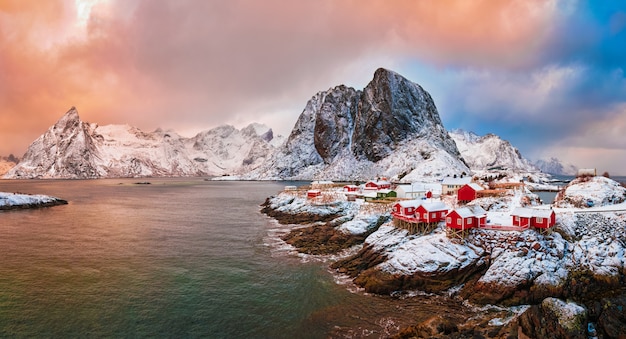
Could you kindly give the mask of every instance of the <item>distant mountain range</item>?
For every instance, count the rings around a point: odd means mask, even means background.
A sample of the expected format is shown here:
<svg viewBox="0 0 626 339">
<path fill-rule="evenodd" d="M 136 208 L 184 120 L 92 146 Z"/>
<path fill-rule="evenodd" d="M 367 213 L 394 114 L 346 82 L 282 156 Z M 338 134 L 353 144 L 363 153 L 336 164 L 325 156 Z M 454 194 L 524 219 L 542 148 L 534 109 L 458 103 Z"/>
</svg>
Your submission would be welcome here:
<svg viewBox="0 0 626 339">
<path fill-rule="evenodd" d="M 192 138 L 185 138 L 172 131 L 158 130 L 148 133 L 127 125 L 115 125 L 101 126 L 84 122 L 80 118 L 76 109 L 72 107 L 59 121 L 30 145 L 22 160 L 6 174 L 4 178 L 104 178 L 108 177 L 187 176 L 220 175 L 253 169 L 263 163 L 266 156 L 281 142 L 280 138 L 275 139 L 272 130 L 265 126 L 253 123 L 240 131 L 231 126 L 223 126 L 200 133 Z"/>
<path fill-rule="evenodd" d="M 571 164 L 563 164 L 558 158 L 553 157 L 548 160 L 543 160 L 541 159 L 535 162 L 535 166 L 545 173 L 553 174 L 558 175 L 565 175 L 572 176 L 577 174 L 578 168 Z"/>
<path fill-rule="evenodd" d="M 85 178 L 171 176 L 220 176 L 229 175 L 244 179 L 303 179 L 360 180 L 381 176 L 396 180 L 409 181 L 425 177 L 437 178 L 497 167 L 517 171 L 538 171 L 520 152 L 508 142 L 492 134 L 481 137 L 469 132 L 459 130 L 448 132 L 443 125 L 431 96 L 420 86 L 391 71 L 381 68 L 376 71 L 372 80 L 362 91 L 341 85 L 318 93 L 309 100 L 287 139 L 276 137 L 268 126 L 252 124 L 240 130 L 227 125 L 202 132 L 191 138 L 185 138 L 172 131 L 157 130 L 153 132 L 145 132 L 127 125 L 100 126 L 82 121 L 74 106 L 53 126 L 31 144 L 20 162 L 7 172 L 4 178 Z"/>
</svg>

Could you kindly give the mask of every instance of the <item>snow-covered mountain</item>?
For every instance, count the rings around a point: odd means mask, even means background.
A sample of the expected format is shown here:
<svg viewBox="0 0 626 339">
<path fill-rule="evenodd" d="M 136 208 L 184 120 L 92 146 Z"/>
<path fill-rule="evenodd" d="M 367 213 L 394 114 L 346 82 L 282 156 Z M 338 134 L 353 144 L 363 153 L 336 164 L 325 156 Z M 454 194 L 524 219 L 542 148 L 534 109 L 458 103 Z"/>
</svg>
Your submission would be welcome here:
<svg viewBox="0 0 626 339">
<path fill-rule="evenodd" d="M 449 132 L 449 134 L 455 142 L 459 150 L 465 161 L 472 170 L 484 170 L 492 168 L 500 168 L 517 171 L 532 172 L 538 170 L 530 161 L 522 157 L 521 153 L 507 141 L 494 134 L 488 134 L 484 136 L 479 136 L 474 133 L 458 129 Z"/>
<path fill-rule="evenodd" d="M 22 160 L 6 174 L 4 178 L 91 178 L 114 177 L 171 176 L 217 175 L 245 173 L 259 166 L 269 154 L 273 152 L 277 142 L 273 136 L 272 129 L 258 124 L 253 124 L 241 130 L 228 126 L 222 126 L 203 132 L 191 138 L 185 138 L 172 131 L 158 130 L 148 133 L 127 125 L 114 125 L 100 126 L 82 121 L 73 106 L 59 121 L 30 145 Z"/>
<path fill-rule="evenodd" d="M 285 144 L 264 164 L 249 174 L 247 178 L 276 179 L 312 179 L 317 178 L 347 180 L 353 180 L 384 176 L 394 179 L 411 180 L 426 176 L 440 177 L 449 174 L 469 173 L 469 169 L 463 161 L 457 147 L 444 128 L 432 98 L 422 87 L 391 71 L 381 68 L 375 72 L 373 80 L 361 91 L 341 85 L 318 93 L 310 99 L 295 125 Z"/>
<path fill-rule="evenodd" d="M 577 171 L 577 167 L 571 164 L 563 164 L 558 158 L 552 157 L 548 160 L 540 159 L 535 162 L 535 166 L 539 168 L 542 172 L 551 174 L 562 175 L 576 175 Z"/>
<path fill-rule="evenodd" d="M 100 126 L 81 121 L 75 108 L 70 109 L 57 123 L 31 144 L 22 161 L 6 174 L 5 178 L 91 178 L 114 177 L 228 175 L 245 179 L 296 179 L 363 180 L 381 176 L 400 181 L 413 181 L 459 174 L 496 167 L 517 171 L 538 171 L 510 143 L 492 134 L 480 137 L 472 133 L 458 130 L 448 133 L 443 125 L 431 96 L 419 85 L 394 72 L 382 68 L 375 71 L 372 81 L 361 91 L 342 85 L 318 93 L 309 100 L 286 141 L 281 137 L 274 137 L 272 130 L 261 124 L 252 124 L 240 130 L 226 125 L 202 132 L 191 138 L 182 137 L 173 131 L 156 130 L 148 133 L 127 125 Z"/>
</svg>

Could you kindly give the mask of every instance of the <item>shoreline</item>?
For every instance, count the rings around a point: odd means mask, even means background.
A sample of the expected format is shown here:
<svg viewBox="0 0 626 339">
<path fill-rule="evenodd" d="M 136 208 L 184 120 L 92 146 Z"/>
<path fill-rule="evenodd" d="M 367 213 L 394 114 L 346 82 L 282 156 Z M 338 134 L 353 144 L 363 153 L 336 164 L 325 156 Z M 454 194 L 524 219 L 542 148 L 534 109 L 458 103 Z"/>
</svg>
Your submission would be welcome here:
<svg viewBox="0 0 626 339">
<path fill-rule="evenodd" d="M 270 210 L 279 211 L 287 222 L 273 219 L 280 223 L 292 225 L 291 233 L 297 233 L 299 242 L 290 242 L 289 237 L 281 236 L 282 240 L 291 245 L 295 251 L 315 256 L 317 252 L 301 244 L 325 247 L 325 239 L 340 240 L 341 237 L 329 236 L 331 232 L 348 233 L 347 239 L 368 232 L 363 240 L 359 239 L 360 251 L 344 256 L 334 256 L 331 261 L 326 261 L 329 271 L 351 281 L 359 290 L 376 295 L 395 297 L 422 291 L 453 300 L 461 300 L 479 308 L 494 304 L 504 309 L 526 306 L 525 311 L 507 320 L 481 319 L 481 330 L 474 331 L 469 324 L 477 319 L 457 317 L 452 321 L 455 325 L 448 330 L 464 335 L 479 334 L 493 336 L 513 334 L 522 328 L 524 333 L 540 336 L 562 334 L 563 328 L 568 326 L 567 319 L 561 319 L 561 314 L 550 313 L 555 307 L 576 310 L 578 324 L 586 328 L 588 324 L 608 334 L 613 326 L 620 326 L 621 321 L 611 313 L 616 309 L 626 306 L 626 296 L 623 285 L 625 272 L 617 240 L 624 236 L 616 227 L 626 216 L 623 210 L 610 211 L 616 216 L 607 218 L 592 210 L 576 213 L 574 208 L 554 208 L 562 212 L 557 216 L 560 226 L 548 235 L 533 230 L 504 232 L 477 229 L 475 233 L 464 240 L 447 240 L 440 224 L 435 231 L 427 234 L 409 234 L 387 222 L 376 225 L 370 222 L 365 226 L 355 227 L 355 220 L 367 220 L 365 214 L 383 216 L 382 210 L 371 211 L 373 205 L 366 202 L 345 202 L 337 200 L 337 193 L 329 189 L 321 206 L 295 192 L 284 192 L 265 200 L 263 213 L 272 218 Z M 452 319 L 439 315 L 400 330 L 396 335 L 400 337 L 417 335 L 436 337 L 442 334 L 438 329 L 447 327 Z M 559 326 L 545 330 L 534 328 L 530 325 L 548 319 Z M 321 222 L 316 213 L 325 214 L 325 221 Z M 304 216 L 297 225 L 292 222 Z M 581 248 L 594 248 L 586 252 Z M 610 263 L 604 266 L 602 259 Z M 562 337 L 576 334 L 572 332 Z"/>
</svg>

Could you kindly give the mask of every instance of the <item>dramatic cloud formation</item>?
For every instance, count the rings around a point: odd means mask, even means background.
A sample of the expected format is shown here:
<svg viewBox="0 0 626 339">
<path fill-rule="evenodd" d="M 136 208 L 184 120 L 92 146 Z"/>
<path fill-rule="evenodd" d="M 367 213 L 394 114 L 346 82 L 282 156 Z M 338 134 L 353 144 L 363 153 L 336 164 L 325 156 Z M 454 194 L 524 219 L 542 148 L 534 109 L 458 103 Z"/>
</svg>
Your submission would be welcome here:
<svg viewBox="0 0 626 339">
<path fill-rule="evenodd" d="M 626 45 L 626 8 L 618 2 L 540 0 L 530 1 L 444 0 L 440 1 L 326 0 L 315 1 L 255 0 L 206 1 L 124 0 L 0 0 L 0 127 L 0 154 L 22 154 L 28 145 L 70 107 L 76 106 L 84 120 L 101 124 L 127 123 L 149 131 L 160 126 L 188 134 L 227 123 L 241 127 L 253 121 L 265 123 L 284 134 L 288 133 L 311 95 L 342 83 L 359 89 L 366 85 L 377 67 L 387 67 L 418 83 L 432 93 L 447 128 L 464 128 L 480 133 L 496 133 L 511 141 L 529 158 L 557 156 L 582 167 L 595 167 L 617 174 L 626 174 L 626 146 L 621 135 L 626 119 Z"/>
</svg>

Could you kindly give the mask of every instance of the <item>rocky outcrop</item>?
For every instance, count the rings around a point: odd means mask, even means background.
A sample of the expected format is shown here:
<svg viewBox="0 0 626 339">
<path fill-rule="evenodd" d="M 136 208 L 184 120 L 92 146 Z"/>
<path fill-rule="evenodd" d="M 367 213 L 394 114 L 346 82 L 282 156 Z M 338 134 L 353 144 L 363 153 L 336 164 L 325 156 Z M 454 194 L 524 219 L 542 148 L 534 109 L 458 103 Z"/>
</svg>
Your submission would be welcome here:
<svg viewBox="0 0 626 339">
<path fill-rule="evenodd" d="M 626 201 L 626 188 L 619 183 L 609 178 L 598 176 L 594 177 L 586 176 L 582 176 L 571 181 L 564 189 L 559 192 L 555 198 L 554 204 L 558 207 L 569 207 L 584 208 L 604 206 L 619 204 Z"/>
<path fill-rule="evenodd" d="M 246 178 L 281 179 L 312 179 L 319 178 L 337 180 L 363 180 L 381 175 L 399 179 L 408 175 L 407 180 L 420 175 L 433 176 L 442 176 L 469 172 L 454 143 L 444 128 L 432 98 L 422 87 L 391 71 L 380 68 L 375 73 L 373 79 L 362 92 L 342 85 L 317 94 L 310 99 L 295 125 L 284 146 L 263 166 L 249 174 Z"/>
<path fill-rule="evenodd" d="M 553 338 L 557 339 L 562 338 L 577 338 L 582 339 L 587 338 L 587 329 L 588 317 L 586 308 L 575 303 L 569 302 L 554 298 L 546 298 L 539 304 L 533 306 L 520 316 L 519 320 L 521 332 L 528 337 L 533 338 Z"/>
<path fill-rule="evenodd" d="M 68 204 L 67 201 L 59 198 L 43 195 L 33 195 L 17 193 L 10 193 L 0 192 L 0 210 L 12 210 L 27 209 L 49 207 Z"/>
</svg>

